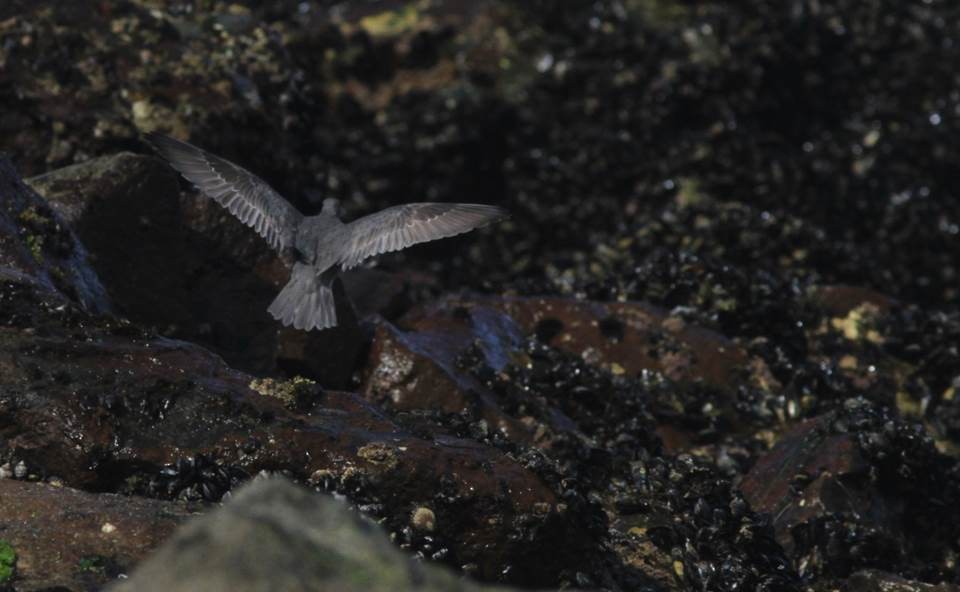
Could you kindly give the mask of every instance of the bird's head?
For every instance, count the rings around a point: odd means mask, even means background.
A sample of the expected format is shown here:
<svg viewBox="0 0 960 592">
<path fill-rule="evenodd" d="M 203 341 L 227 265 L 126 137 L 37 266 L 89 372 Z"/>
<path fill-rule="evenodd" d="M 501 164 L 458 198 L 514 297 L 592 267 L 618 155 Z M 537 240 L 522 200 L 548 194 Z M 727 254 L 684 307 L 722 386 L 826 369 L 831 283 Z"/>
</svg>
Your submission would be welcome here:
<svg viewBox="0 0 960 592">
<path fill-rule="evenodd" d="M 323 200 L 322 213 L 325 214 L 339 217 L 341 213 L 340 204 L 339 200 L 332 198 L 327 198 Z"/>
</svg>

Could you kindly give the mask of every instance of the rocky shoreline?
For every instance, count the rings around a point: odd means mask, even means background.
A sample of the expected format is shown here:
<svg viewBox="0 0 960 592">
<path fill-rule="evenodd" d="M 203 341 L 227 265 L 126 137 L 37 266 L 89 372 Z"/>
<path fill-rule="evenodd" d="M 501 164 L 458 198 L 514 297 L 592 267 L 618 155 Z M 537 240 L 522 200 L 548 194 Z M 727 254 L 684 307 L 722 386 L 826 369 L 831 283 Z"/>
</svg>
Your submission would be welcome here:
<svg viewBox="0 0 960 592">
<path fill-rule="evenodd" d="M 576 590 L 951 591 L 960 583 L 960 406 L 960 313 L 957 309 L 960 212 L 953 181 L 960 153 L 957 11 L 947 4 L 761 2 L 742 7 L 666 2 L 266 2 L 47 2 L 0 12 L 0 164 L 0 590 L 186 589 L 201 578 L 211 590 L 259 580 L 322 590 L 572 589 Z M 513 214 L 503 226 L 413 250 L 344 276 L 338 298 L 354 302 L 341 328 L 308 334 L 280 328 L 264 311 L 288 272 L 256 235 L 183 183 L 137 139 L 148 128 L 177 134 L 249 167 L 311 214 L 326 194 L 343 200 L 351 217 L 394 203 L 417 200 L 495 202 Z"/>
</svg>

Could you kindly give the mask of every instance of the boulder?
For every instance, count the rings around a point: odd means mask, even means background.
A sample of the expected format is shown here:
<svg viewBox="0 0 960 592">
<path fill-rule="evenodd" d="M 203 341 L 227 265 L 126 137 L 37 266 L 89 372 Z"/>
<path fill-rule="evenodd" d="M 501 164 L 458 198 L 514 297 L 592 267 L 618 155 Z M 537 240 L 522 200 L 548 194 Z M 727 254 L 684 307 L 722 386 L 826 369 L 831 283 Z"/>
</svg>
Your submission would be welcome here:
<svg viewBox="0 0 960 592">
<path fill-rule="evenodd" d="M 505 314 L 522 334 L 535 334 L 544 343 L 580 356 L 589 363 L 604 366 L 616 374 L 636 375 L 645 370 L 659 372 L 676 381 L 698 381 L 730 390 L 748 362 L 746 352 L 719 333 L 688 324 L 659 307 L 639 302 L 594 302 L 562 297 L 464 297 L 450 296 L 438 302 L 410 312 L 401 322 L 401 326 L 419 331 L 430 330 L 439 323 L 449 324 L 452 317 L 466 318 L 464 313 L 489 315 L 491 310 Z"/>
<path fill-rule="evenodd" d="M 107 582 L 131 571 L 132 567 L 169 536 L 180 523 L 203 508 L 200 504 L 168 501 L 110 494 L 93 494 L 62 486 L 0 478 L 0 546 L 6 544 L 15 554 L 15 571 L 9 583 L 0 579 L 0 584 L 12 583 L 17 590 L 63 589 L 82 590 L 99 590 Z"/>
<path fill-rule="evenodd" d="M 168 498 L 216 500 L 239 482 L 263 470 L 281 471 L 346 493 L 402 528 L 410 511 L 423 504 L 437 515 L 435 540 L 443 540 L 449 554 L 464 563 L 474 563 L 485 577 L 492 577 L 517 544 L 508 535 L 519 517 L 564 528 L 554 492 L 535 475 L 504 453 L 474 441 L 446 435 L 442 430 L 407 432 L 353 393 L 325 391 L 309 381 L 260 381 L 227 367 L 219 357 L 195 345 L 151 335 L 115 320 L 96 324 L 75 310 L 31 316 L 24 326 L 0 325 L 0 462 L 22 467 L 39 479 L 60 478 L 71 486 Z M 22 308 L 36 308 L 34 294 L 22 289 L 14 291 Z M 522 543 L 528 551 L 556 543 L 546 537 Z"/>
<path fill-rule="evenodd" d="M 186 525 L 133 573 L 131 578 L 109 588 L 113 592 L 172 592 L 200 590 L 211 592 L 240 592 L 261 590 L 331 592 L 473 591 L 494 590 L 471 582 L 443 568 L 417 561 L 397 549 L 380 527 L 357 513 L 341 501 L 303 489 L 281 479 L 263 479 L 254 482 L 238 491 L 222 508 Z"/>
<path fill-rule="evenodd" d="M 960 586 L 948 583 L 938 584 L 932 584 L 911 580 L 878 570 L 865 570 L 855 574 L 837 587 L 842 592 L 960 592 Z"/>
<path fill-rule="evenodd" d="M 732 424 L 738 420 L 735 404 L 736 388 L 744 376 L 762 366 L 760 360 L 751 360 L 743 349 L 717 333 L 688 324 L 655 307 L 639 303 L 602 303 L 563 298 L 449 295 L 432 304 L 416 307 L 395 324 L 381 323 L 377 326 L 363 376 L 361 392 L 369 401 L 399 411 L 426 411 L 465 415 L 484 422 L 489 430 L 520 444 L 549 444 L 548 433 L 577 432 L 584 427 L 564 410 L 561 400 L 539 401 L 534 393 L 519 389 L 506 398 L 496 394 L 490 380 L 511 366 L 529 364 L 528 336 L 533 336 L 546 348 L 574 356 L 592 368 L 622 380 L 649 380 L 664 388 L 649 388 L 644 404 L 661 409 L 661 423 L 654 428 L 672 450 L 688 448 L 696 426 L 688 426 L 684 415 L 685 405 L 709 405 Z M 535 422 L 530 415 L 532 409 L 546 406 Z M 690 403 L 679 399 L 689 394 Z"/>
<path fill-rule="evenodd" d="M 952 559 L 943 557 L 942 548 L 958 536 L 957 498 L 958 480 L 955 461 L 937 450 L 931 437 L 921 428 L 866 400 L 858 398 L 846 400 L 841 409 L 804 421 L 786 432 L 769 452 L 759 458 L 740 484 L 740 489 L 755 511 L 771 515 L 776 539 L 803 575 L 845 577 L 861 569 L 882 569 L 890 565 L 908 566 L 927 581 L 943 581 L 953 567 Z"/>
<path fill-rule="evenodd" d="M 569 517 L 553 485 L 504 450 L 458 435 L 439 425 L 406 428 L 355 394 L 325 389 L 311 379 L 259 379 L 229 367 L 221 357 L 198 345 L 158 335 L 122 319 L 91 315 L 39 280 L 42 268 L 27 268 L 0 283 L 0 452 L 0 462 L 15 478 L 61 482 L 72 487 L 169 499 L 216 501 L 244 480 L 263 471 L 281 472 L 343 494 L 380 519 L 410 548 L 426 556 L 456 564 L 483 579 L 503 579 L 515 561 L 524 565 L 509 576 L 532 582 L 551 582 L 568 552 L 557 544 L 580 532 L 579 517 Z M 433 515 L 427 534 L 410 527 L 412 513 L 424 507 Z M 3 237 L 15 248 L 23 241 L 16 232 Z M 148 162 L 120 158 L 139 166 Z M 104 211 L 106 207 L 71 211 Z"/>
<path fill-rule="evenodd" d="M 48 294 L 58 293 L 70 299 L 92 313 L 102 313 L 111 309 L 105 289 L 91 266 L 87 252 L 60 215 L 56 212 L 35 192 L 23 183 L 10 159 L 0 157 L 0 252 L 0 276 L 19 282 L 32 283 Z"/>
<path fill-rule="evenodd" d="M 252 231 L 204 196 L 190 190 L 181 193 L 177 174 L 162 160 L 129 152 L 94 159 L 32 178 L 28 182 L 59 212 L 89 249 L 94 266 L 120 312 L 139 325 L 152 327 L 168 336 L 200 343 L 216 351 L 235 367 L 265 375 L 282 370 L 311 377 L 332 388 L 348 387 L 365 337 L 341 291 L 337 302 L 342 324 L 333 331 L 305 333 L 284 328 L 265 311 L 287 280 L 288 272 L 278 256 Z"/>
</svg>

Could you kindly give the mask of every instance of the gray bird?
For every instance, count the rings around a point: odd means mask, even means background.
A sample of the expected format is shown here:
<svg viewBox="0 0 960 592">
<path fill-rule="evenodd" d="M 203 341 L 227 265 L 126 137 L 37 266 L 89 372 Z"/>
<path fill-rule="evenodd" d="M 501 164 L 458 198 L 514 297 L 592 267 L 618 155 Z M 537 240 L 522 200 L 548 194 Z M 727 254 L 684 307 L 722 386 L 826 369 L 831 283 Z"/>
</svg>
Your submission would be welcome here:
<svg viewBox="0 0 960 592">
<path fill-rule="evenodd" d="M 412 245 L 461 234 L 507 216 L 503 209 L 492 205 L 444 203 L 413 203 L 391 207 L 348 223 L 341 222 L 338 199 L 324 199 L 321 214 L 306 217 L 259 178 L 241 167 L 184 142 L 156 133 L 146 133 L 145 138 L 182 175 L 244 223 L 254 229 L 288 260 L 294 261 L 290 280 L 269 307 L 267 312 L 285 325 L 304 330 L 336 327 L 337 321 L 332 285 L 339 272 L 356 266 L 369 257 L 406 248 Z"/>
</svg>

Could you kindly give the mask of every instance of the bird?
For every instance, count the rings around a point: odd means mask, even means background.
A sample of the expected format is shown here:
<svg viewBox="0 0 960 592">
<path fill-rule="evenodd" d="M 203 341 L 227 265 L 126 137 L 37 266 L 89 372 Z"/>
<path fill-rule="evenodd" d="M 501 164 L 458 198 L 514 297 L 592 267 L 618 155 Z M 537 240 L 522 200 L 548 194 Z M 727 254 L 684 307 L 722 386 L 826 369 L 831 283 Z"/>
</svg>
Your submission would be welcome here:
<svg viewBox="0 0 960 592">
<path fill-rule="evenodd" d="M 240 166 L 188 143 L 157 132 L 147 132 L 143 137 L 172 167 L 202 192 L 256 232 L 292 266 L 290 279 L 266 310 L 283 325 L 306 331 L 327 329 L 337 326 L 337 314 L 332 286 L 339 273 L 357 266 L 370 257 L 407 248 L 416 244 L 458 235 L 507 217 L 507 210 L 494 205 L 463 203 L 409 203 L 390 207 L 346 223 L 341 220 L 340 201 L 334 198 L 324 198 L 320 214 L 305 216 L 260 178 Z"/>
</svg>

